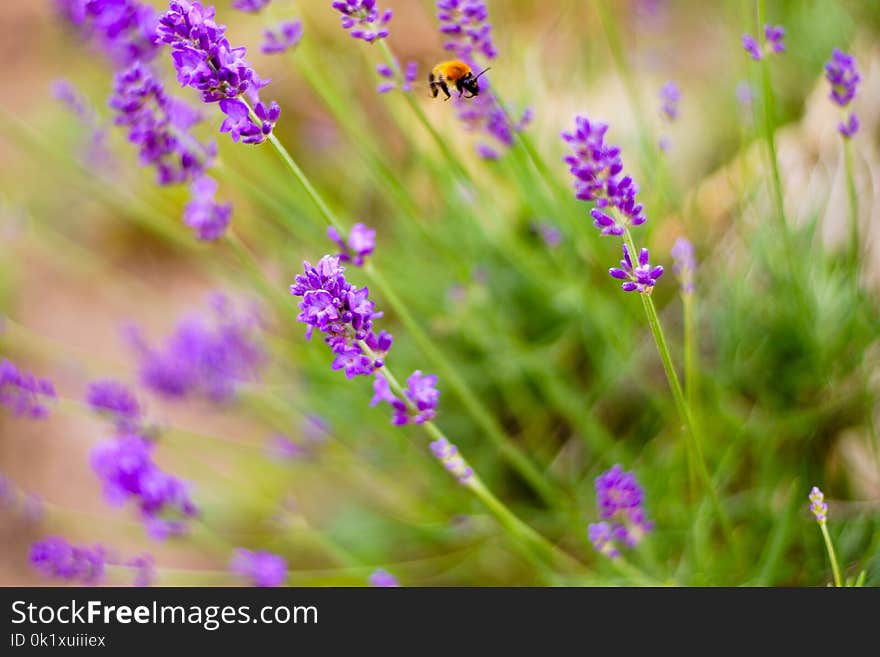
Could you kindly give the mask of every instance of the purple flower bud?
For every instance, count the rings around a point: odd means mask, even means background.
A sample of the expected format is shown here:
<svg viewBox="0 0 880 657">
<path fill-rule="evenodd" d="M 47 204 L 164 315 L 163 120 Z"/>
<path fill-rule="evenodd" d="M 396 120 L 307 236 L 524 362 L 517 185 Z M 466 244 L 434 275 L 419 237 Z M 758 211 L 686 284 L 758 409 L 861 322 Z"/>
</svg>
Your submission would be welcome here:
<svg viewBox="0 0 880 657">
<path fill-rule="evenodd" d="M 32 544 L 29 557 L 30 562 L 39 572 L 48 577 L 64 579 L 74 583 L 93 585 L 100 583 L 104 575 L 105 565 L 107 560 L 106 551 L 103 547 L 96 545 L 92 547 L 72 545 L 61 536 L 51 536 Z"/>
<path fill-rule="evenodd" d="M 400 585 L 397 579 L 392 575 L 383 569 L 376 569 L 368 578 L 369 585 L 373 587 L 399 587 Z"/>
<path fill-rule="evenodd" d="M 589 537 L 597 551 L 611 558 L 619 556 L 618 543 L 630 548 L 638 544 L 647 532 L 653 530 L 653 524 L 647 520 L 643 506 L 643 492 L 632 473 L 624 472 L 618 464 L 595 479 L 595 487 L 600 515 L 604 522 L 589 525 Z"/>
<path fill-rule="evenodd" d="M 674 271 L 679 280 L 682 292 L 686 294 L 690 294 L 694 292 L 694 274 L 696 266 L 694 247 L 690 241 L 683 237 L 677 239 L 671 251 L 671 254 L 674 260 Z"/>
<path fill-rule="evenodd" d="M 46 403 L 47 400 L 56 398 L 54 387 L 48 379 L 39 379 L 32 374 L 18 369 L 10 360 L 4 359 L 0 363 L 0 405 L 8 407 L 17 416 L 21 417 L 25 416 L 34 419 L 43 419 L 49 415 L 49 409 Z"/>
<path fill-rule="evenodd" d="M 388 37 L 390 33 L 387 27 L 393 16 L 392 10 L 387 10 L 381 14 L 374 0 L 336 0 L 330 6 L 341 14 L 341 22 L 343 29 L 348 30 L 350 35 L 354 38 L 363 40 L 369 43 Z"/>
<path fill-rule="evenodd" d="M 302 22 L 298 20 L 281 22 L 276 28 L 264 30 L 264 40 L 261 50 L 264 54 L 278 54 L 283 53 L 296 47 L 304 36 L 304 30 Z"/>
<path fill-rule="evenodd" d="M 814 486 L 811 490 L 808 497 L 811 503 L 810 508 L 818 523 L 822 524 L 827 521 L 827 505 L 824 501 L 824 495 L 818 487 Z"/>
<path fill-rule="evenodd" d="M 287 578 L 287 564 L 285 559 L 281 556 L 264 551 L 253 551 L 240 548 L 235 550 L 230 566 L 231 571 L 237 575 L 247 580 L 250 586 L 261 587 L 275 587 L 282 586 Z"/>
<path fill-rule="evenodd" d="M 609 269 L 609 273 L 612 277 L 626 281 L 621 286 L 623 290 L 628 292 L 635 291 L 645 294 L 650 294 L 658 279 L 664 274 L 663 266 L 650 267 L 648 249 L 642 248 L 638 256 L 638 266 L 634 267 L 626 243 L 623 248 L 624 259 L 620 261 L 621 267 Z"/>
</svg>

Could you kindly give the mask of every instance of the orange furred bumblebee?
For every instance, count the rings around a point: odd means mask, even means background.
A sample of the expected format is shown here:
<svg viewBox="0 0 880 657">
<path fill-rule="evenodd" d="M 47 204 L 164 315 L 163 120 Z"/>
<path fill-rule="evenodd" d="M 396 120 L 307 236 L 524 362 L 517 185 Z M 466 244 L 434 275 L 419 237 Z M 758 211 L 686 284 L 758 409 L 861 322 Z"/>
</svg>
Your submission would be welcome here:
<svg viewBox="0 0 880 657">
<path fill-rule="evenodd" d="M 489 68 L 485 69 L 475 76 L 467 63 L 459 60 L 449 60 L 436 65 L 429 74 L 428 79 L 433 97 L 436 98 L 441 90 L 445 93 L 447 101 L 451 96 L 448 86 L 453 85 L 459 92 L 459 98 L 466 92 L 470 93 L 464 98 L 471 98 L 479 95 L 480 91 L 478 80 Z"/>
</svg>

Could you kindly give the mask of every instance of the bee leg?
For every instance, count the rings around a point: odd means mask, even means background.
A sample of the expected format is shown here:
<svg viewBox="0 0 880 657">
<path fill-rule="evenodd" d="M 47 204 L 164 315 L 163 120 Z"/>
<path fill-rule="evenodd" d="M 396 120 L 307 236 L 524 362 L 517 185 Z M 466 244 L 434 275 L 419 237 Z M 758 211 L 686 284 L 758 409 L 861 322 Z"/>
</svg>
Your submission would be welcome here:
<svg viewBox="0 0 880 657">
<path fill-rule="evenodd" d="M 445 80 L 440 80 L 439 85 L 441 90 L 445 93 L 446 97 L 444 100 L 448 101 L 451 96 L 447 85 Z"/>
</svg>

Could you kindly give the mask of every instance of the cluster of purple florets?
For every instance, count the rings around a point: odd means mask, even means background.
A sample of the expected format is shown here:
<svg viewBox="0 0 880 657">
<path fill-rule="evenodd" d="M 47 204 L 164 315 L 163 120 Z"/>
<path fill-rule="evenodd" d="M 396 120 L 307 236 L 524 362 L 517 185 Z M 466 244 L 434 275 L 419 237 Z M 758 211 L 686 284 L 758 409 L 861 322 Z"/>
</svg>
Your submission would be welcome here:
<svg viewBox="0 0 880 657">
<path fill-rule="evenodd" d="M 217 102 L 221 110 L 227 117 L 221 131 L 230 132 L 234 142 L 240 139 L 246 143 L 261 143 L 272 131 L 280 115 L 280 107 L 274 102 L 266 105 L 260 101 L 258 91 L 269 82 L 262 80 L 244 58 L 247 50 L 243 47 L 232 47 L 225 35 L 226 27 L 214 22 L 215 12 L 214 7 L 203 7 L 199 1 L 172 0 L 166 13 L 160 17 L 157 29 L 157 42 L 169 44 L 178 80 L 184 86 L 189 86 L 199 91 L 204 102 L 209 103 Z M 242 96 L 246 96 L 253 105 L 253 114 Z"/>
<path fill-rule="evenodd" d="M 611 558 L 619 556 L 619 547 L 631 548 L 639 543 L 647 532 L 651 531 L 653 525 L 647 518 L 643 504 L 643 491 L 632 473 L 624 471 L 618 464 L 595 479 L 595 488 L 601 521 L 590 525 L 588 529 L 589 537 L 597 551 Z"/>
<path fill-rule="evenodd" d="M 407 380 L 408 386 L 403 392 L 404 400 L 392 393 L 389 381 L 382 373 L 386 356 L 392 345 L 393 337 L 384 331 L 374 333 L 373 320 L 382 316 L 369 296 L 368 288 L 358 288 L 347 281 L 339 256 L 326 255 L 314 266 L 305 261 L 303 274 L 297 276 L 294 284 L 290 287 L 291 294 L 301 298 L 298 320 L 308 326 L 306 336 L 309 340 L 316 329 L 323 334 L 335 357 L 331 367 L 335 370 L 343 370 L 348 378 L 375 375 L 373 405 L 383 401 L 393 408 L 393 424 L 422 423 L 434 418 L 439 396 L 436 386 L 436 376 L 423 374 L 418 370 Z"/>
<path fill-rule="evenodd" d="M 386 64 L 380 64 L 375 68 L 381 80 L 376 89 L 378 93 L 387 93 L 397 88 L 397 84 L 395 70 L 390 66 Z M 418 75 L 418 63 L 415 61 L 409 61 L 406 65 L 403 72 L 403 80 L 399 88 L 406 93 L 412 91 L 414 83 Z"/>
<path fill-rule="evenodd" d="M 564 158 L 574 179 L 575 194 L 578 199 L 595 203 L 590 213 L 595 225 L 603 235 L 626 236 L 630 227 L 642 225 L 646 220 L 643 205 L 637 201 L 638 187 L 631 177 L 625 174 L 620 148 L 606 143 L 605 136 L 609 125 L 599 122 L 592 122 L 585 116 L 575 116 L 575 130 L 562 133 L 562 137 L 573 152 Z M 622 281 L 622 290 L 650 294 L 664 270 L 662 266 L 650 266 L 648 249 L 640 249 L 636 264 L 625 242 L 620 268 L 610 268 L 609 275 Z"/>
<path fill-rule="evenodd" d="M 100 545 L 74 545 L 61 536 L 50 536 L 32 543 L 29 554 L 29 561 L 34 568 L 46 577 L 65 580 L 70 583 L 82 585 L 99 585 L 103 583 L 107 565 L 121 566 L 134 570 L 133 582 L 134 586 L 150 586 L 155 580 L 154 559 L 148 555 L 142 555 L 126 561 L 116 560 L 107 549 Z"/>
<path fill-rule="evenodd" d="M 390 33 L 388 26 L 393 16 L 392 10 L 380 11 L 375 0 L 336 0 L 331 3 L 332 8 L 341 13 L 341 25 L 354 38 L 363 40 L 370 43 L 386 38 Z"/>
<path fill-rule="evenodd" d="M 119 506 L 133 500 L 150 537 L 160 540 L 185 533 L 190 520 L 199 513 L 190 496 L 190 485 L 164 471 L 152 458 L 157 443 L 148 435 L 143 424 L 142 409 L 133 393 L 121 383 L 110 380 L 93 382 L 87 394 L 87 401 L 93 410 L 111 418 L 116 426 L 116 436 L 96 444 L 91 453 L 91 466 L 102 482 L 105 498 L 110 504 Z"/>
<path fill-rule="evenodd" d="M 844 120 L 839 123 L 838 128 L 839 133 L 846 138 L 850 138 L 858 131 L 860 124 L 858 117 L 854 112 L 846 110 L 854 98 L 861 78 L 856 67 L 855 59 L 850 55 L 839 50 L 835 49 L 830 60 L 825 64 L 826 78 L 831 88 L 829 96 L 832 101 L 846 112 Z"/>
<path fill-rule="evenodd" d="M 436 5 L 441 34 L 445 39 L 444 48 L 456 57 L 467 63 L 476 75 L 482 70 L 478 61 L 493 61 L 499 55 L 492 41 L 492 29 L 485 0 L 438 0 Z M 496 160 L 500 158 L 502 150 L 510 148 L 514 144 L 515 134 L 526 129 L 533 117 L 532 108 L 526 108 L 519 120 L 513 120 L 509 111 L 502 107 L 496 96 L 492 91 L 489 79 L 484 76 L 480 78 L 480 94 L 474 98 L 456 100 L 458 115 L 467 130 L 482 133 L 491 138 L 493 142 L 479 142 L 476 147 L 477 152 L 483 159 Z"/>
<path fill-rule="evenodd" d="M 764 34 L 765 40 L 764 44 L 760 44 L 756 38 L 749 34 L 744 34 L 742 38 L 742 44 L 747 53 L 756 61 L 762 60 L 766 54 L 773 53 L 777 54 L 785 51 L 785 45 L 784 41 L 785 31 L 782 26 L 773 26 L 768 24 L 764 26 Z"/>
<path fill-rule="evenodd" d="M 7 359 L 3 359 L 0 363 L 0 405 L 8 407 L 17 416 L 35 419 L 43 419 L 49 415 L 49 408 L 47 402 L 56 398 L 56 393 L 53 385 L 49 380 L 37 377 L 30 373 L 20 369 L 13 363 Z"/>
<path fill-rule="evenodd" d="M 230 563 L 230 570 L 235 574 L 244 579 L 249 586 L 264 587 L 278 587 L 283 585 L 287 578 L 287 564 L 284 558 L 271 552 L 259 550 L 255 551 L 240 548 L 235 550 Z"/>
</svg>

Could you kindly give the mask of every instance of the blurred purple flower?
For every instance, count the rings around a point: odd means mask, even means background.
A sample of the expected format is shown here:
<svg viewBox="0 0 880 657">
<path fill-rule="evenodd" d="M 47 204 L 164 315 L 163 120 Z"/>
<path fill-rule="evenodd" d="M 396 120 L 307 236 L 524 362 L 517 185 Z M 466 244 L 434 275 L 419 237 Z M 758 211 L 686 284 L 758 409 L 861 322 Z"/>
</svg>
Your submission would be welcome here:
<svg viewBox="0 0 880 657">
<path fill-rule="evenodd" d="M 187 529 L 187 521 L 197 515 L 198 511 L 189 494 L 189 485 L 162 470 L 154 461 L 152 455 L 154 443 L 135 433 L 129 433 L 98 443 L 91 452 L 92 468 L 102 482 L 105 499 L 110 505 L 121 506 L 132 498 L 136 502 L 142 521 L 151 537 L 160 540 L 185 533 Z"/>
<path fill-rule="evenodd" d="M 658 279 L 663 275 L 664 271 L 662 266 L 651 267 L 649 263 L 649 253 L 647 248 L 641 248 L 638 258 L 638 266 L 634 267 L 626 244 L 622 246 L 624 259 L 620 263 L 622 268 L 611 268 L 608 273 L 614 278 L 625 281 L 621 286 L 623 290 L 628 292 L 635 291 L 645 294 L 650 294 Z"/>
<path fill-rule="evenodd" d="M 557 248 L 562 244 L 563 238 L 562 233 L 558 227 L 552 224 L 546 223 L 541 223 L 538 227 L 538 232 L 545 244 L 550 248 Z"/>
<path fill-rule="evenodd" d="M 161 348 L 152 347 L 145 342 L 136 328 L 130 331 L 130 338 L 139 355 L 141 380 L 145 386 L 166 397 L 181 398 L 199 393 L 216 402 L 222 402 L 231 398 L 240 382 L 257 379 L 266 359 L 256 333 L 258 319 L 254 313 L 237 313 L 228 299 L 222 295 L 217 295 L 212 299 L 213 313 L 195 314 L 183 318 Z"/>
<path fill-rule="evenodd" d="M 633 547 L 641 541 L 645 534 L 653 529 L 653 524 L 647 520 L 643 504 L 643 491 L 632 473 L 624 471 L 618 464 L 596 478 L 595 484 L 596 496 L 602 522 L 589 528 L 590 538 L 597 550 L 609 556 L 616 552 L 613 541 L 621 542 L 627 547 Z"/>
<path fill-rule="evenodd" d="M 122 383 L 112 380 L 102 380 L 91 383 L 88 389 L 86 401 L 95 412 L 107 414 L 113 419 L 118 427 L 123 430 L 136 429 L 141 419 L 141 408 L 134 394 Z"/>
<path fill-rule="evenodd" d="M 842 108 L 846 108 L 854 98 L 861 78 L 856 67 L 855 58 L 835 48 L 831 59 L 825 64 L 826 78 L 831 87 L 829 96 L 833 102 Z M 843 121 L 838 124 L 838 131 L 846 138 L 850 138 L 859 130 L 859 120 L 855 113 L 849 112 Z"/>
<path fill-rule="evenodd" d="M 373 587 L 399 587 L 400 585 L 398 581 L 395 577 L 385 570 L 380 568 L 372 572 L 368 579 L 369 585 Z"/>
<path fill-rule="evenodd" d="M 484 0 L 438 0 L 436 4 L 437 10 L 437 17 L 441 24 L 440 31 L 447 39 L 444 48 L 463 60 L 470 62 L 474 60 L 474 55 L 478 55 L 492 61 L 498 54 L 491 39 L 492 26 L 489 20 L 487 4 Z"/>
<path fill-rule="evenodd" d="M 186 206 L 184 210 L 184 222 L 196 231 L 197 238 L 204 241 L 215 241 L 223 236 L 230 222 L 232 213 L 232 207 L 231 203 L 220 204 L 215 201 L 215 194 L 218 188 L 217 182 L 209 176 L 203 175 L 195 180 L 191 186 L 192 199 Z"/>
<path fill-rule="evenodd" d="M 90 41 L 106 54 L 117 67 L 126 67 L 138 61 L 147 63 L 156 55 L 159 49 L 155 42 L 156 28 L 158 16 L 156 10 L 146 4 L 133 0 L 56 0 L 56 7 L 63 18 L 76 27 L 84 38 Z"/>
<path fill-rule="evenodd" d="M 744 50 L 755 60 L 760 62 L 767 53 L 781 53 L 785 51 L 785 45 L 783 40 L 786 32 L 782 26 L 772 26 L 766 23 L 764 30 L 765 43 L 762 46 L 755 37 L 749 34 L 744 34 L 742 38 L 742 43 Z"/>
<path fill-rule="evenodd" d="M 244 12 L 255 13 L 260 11 L 268 5 L 272 0 L 233 0 L 232 4 L 233 8 Z"/>
<path fill-rule="evenodd" d="M 459 453 L 457 447 L 451 443 L 444 437 L 432 442 L 430 446 L 431 451 L 435 458 L 441 461 L 446 469 L 463 485 L 468 485 L 474 480 L 474 473 L 472 469 Z"/>
<path fill-rule="evenodd" d="M 261 587 L 275 587 L 282 586 L 287 578 L 287 563 L 283 557 L 266 551 L 252 551 L 242 548 L 237 548 L 234 553 L 230 566 L 231 571 L 237 575 L 248 580 L 250 586 Z"/>
<path fill-rule="evenodd" d="M 270 458 L 281 461 L 297 460 L 302 458 L 307 455 L 308 451 L 304 446 L 296 442 L 292 439 L 282 434 L 276 434 L 270 440 L 266 448 L 267 453 Z"/>
<path fill-rule="evenodd" d="M 107 135 L 107 130 L 101 123 L 96 111 L 82 94 L 67 80 L 59 79 L 52 83 L 52 94 L 81 120 L 84 126 L 89 129 L 90 133 L 87 147 L 84 151 L 83 156 L 85 163 L 91 167 L 98 167 L 105 166 L 110 162 L 111 156 L 106 145 Z"/>
<path fill-rule="evenodd" d="M 682 292 L 686 294 L 690 294 L 694 292 L 694 275 L 696 267 L 695 251 L 692 243 L 685 238 L 681 237 L 676 240 L 671 252 L 674 262 L 673 269 L 679 280 Z"/>
<path fill-rule="evenodd" d="M 98 545 L 90 547 L 73 545 L 61 536 L 51 536 L 31 544 L 29 559 L 32 566 L 47 577 L 63 579 L 82 585 L 94 585 L 100 583 L 103 578 L 107 558 L 105 549 Z"/>
<path fill-rule="evenodd" d="M 27 416 L 33 419 L 43 419 L 49 415 L 49 409 L 46 402 L 50 399 L 56 399 L 56 393 L 54 387 L 48 379 L 39 379 L 32 374 L 21 370 L 9 360 L 3 359 L 0 363 L 0 405 L 6 406 L 17 416 Z"/>
<path fill-rule="evenodd" d="M 116 75 L 114 83 L 114 92 L 109 101 L 110 106 L 117 112 L 115 124 L 127 127 L 129 141 L 139 147 L 141 164 L 145 166 L 154 166 L 157 171 L 157 182 L 161 185 L 175 184 L 189 181 L 200 175 L 212 162 L 216 154 L 215 144 L 201 144 L 190 134 L 191 129 L 202 120 L 202 115 L 189 105 L 167 95 L 161 81 L 142 63 L 136 62 Z"/>
<path fill-rule="evenodd" d="M 678 104 L 681 98 L 681 92 L 677 84 L 672 81 L 667 81 L 661 89 L 660 94 L 660 98 L 662 103 L 661 108 L 662 114 L 670 121 L 676 120 L 678 116 Z"/>
<path fill-rule="evenodd" d="M 395 70 L 390 66 L 386 64 L 381 64 L 376 67 L 376 71 L 379 76 L 381 81 L 377 86 L 377 92 L 381 94 L 387 93 L 397 88 L 397 82 L 395 79 Z M 407 92 L 412 91 L 414 83 L 418 73 L 418 63 L 415 61 L 409 61 L 406 66 L 403 73 L 403 82 L 400 87 L 402 91 Z"/>
<path fill-rule="evenodd" d="M 437 379 L 436 375 L 424 375 L 417 369 L 407 380 L 407 387 L 403 391 L 405 401 L 398 398 L 391 390 L 389 382 L 380 372 L 376 372 L 374 383 L 374 396 L 370 403 L 372 407 L 383 401 L 389 404 L 393 409 L 392 423 L 396 425 L 405 425 L 411 423 L 420 424 L 432 420 L 435 416 L 439 398 L 439 392 L 436 388 Z"/>
<path fill-rule="evenodd" d="M 299 20 L 283 21 L 273 29 L 268 29 L 264 31 L 264 40 L 261 50 L 264 54 L 280 54 L 296 47 L 301 40 L 304 34 L 303 23 Z"/>
<path fill-rule="evenodd" d="M 388 37 L 390 33 L 388 26 L 393 16 L 393 12 L 390 9 L 380 13 L 375 0 L 336 0 L 331 3 L 332 8 L 341 13 L 341 25 L 354 38 L 363 40 L 369 43 Z"/>
<path fill-rule="evenodd" d="M 350 262 L 356 266 L 363 266 L 366 257 L 372 254 L 375 248 L 375 241 L 376 231 L 362 223 L 357 223 L 351 229 L 347 242 L 343 240 L 336 228 L 332 226 L 327 229 L 328 237 L 339 246 L 340 252 L 336 254 L 340 262 Z"/>
<path fill-rule="evenodd" d="M 157 42 L 170 44 L 173 61 L 180 84 L 198 89 L 205 103 L 219 102 L 220 110 L 228 116 L 221 131 L 231 132 L 234 140 L 243 135 L 245 143 L 262 143 L 272 131 L 280 113 L 280 107 L 274 102 L 267 106 L 259 100 L 258 90 L 269 83 L 261 79 L 244 58 L 246 51 L 244 47 L 233 48 L 224 35 L 227 28 L 214 22 L 215 11 L 213 7 L 204 7 L 196 0 L 171 0 L 168 11 L 160 17 L 157 32 Z M 251 116 L 245 104 L 239 97 L 246 94 L 253 106 L 255 116 Z"/>
<path fill-rule="evenodd" d="M 818 487 L 814 486 L 811 490 L 808 497 L 811 503 L 810 508 L 818 523 L 822 524 L 827 521 L 827 515 L 828 507 L 824 500 L 824 495 Z"/>
<path fill-rule="evenodd" d="M 130 560 L 125 565 L 135 570 L 133 586 L 138 587 L 151 587 L 156 581 L 155 559 L 150 555 L 141 555 Z"/>
</svg>

